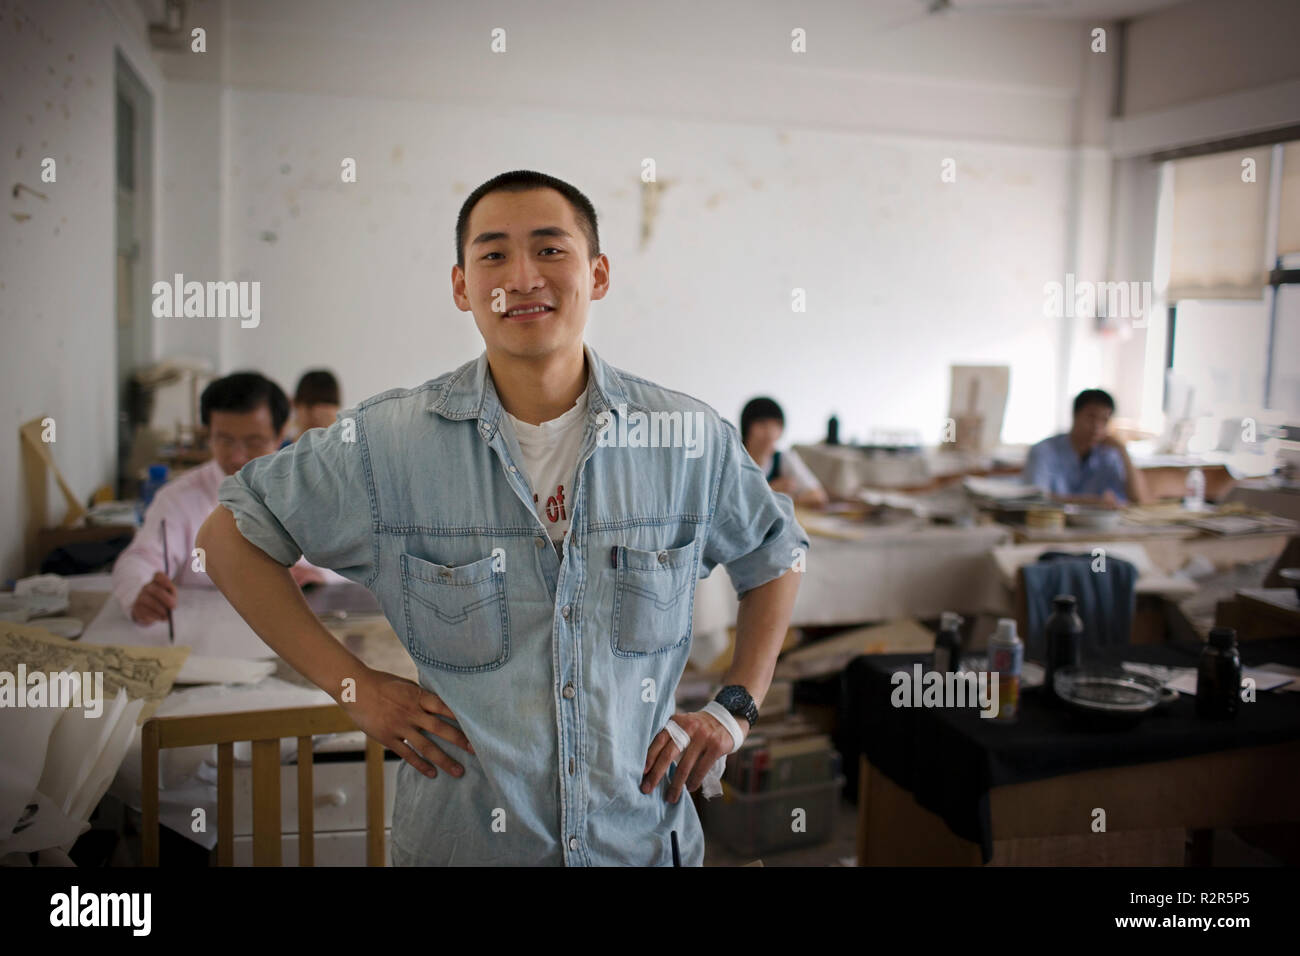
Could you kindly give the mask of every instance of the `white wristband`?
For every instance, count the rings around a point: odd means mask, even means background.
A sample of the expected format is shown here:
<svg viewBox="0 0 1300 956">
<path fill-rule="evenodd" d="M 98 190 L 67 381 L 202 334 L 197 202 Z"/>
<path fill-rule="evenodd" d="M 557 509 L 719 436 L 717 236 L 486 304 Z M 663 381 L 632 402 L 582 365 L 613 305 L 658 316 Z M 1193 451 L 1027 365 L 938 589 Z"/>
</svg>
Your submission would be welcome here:
<svg viewBox="0 0 1300 956">
<path fill-rule="evenodd" d="M 734 716 L 729 712 L 717 701 L 713 700 L 706 704 L 702 711 L 709 713 L 713 716 L 727 728 L 733 739 L 733 746 L 729 753 L 735 753 L 743 743 L 744 736 Z"/>
</svg>

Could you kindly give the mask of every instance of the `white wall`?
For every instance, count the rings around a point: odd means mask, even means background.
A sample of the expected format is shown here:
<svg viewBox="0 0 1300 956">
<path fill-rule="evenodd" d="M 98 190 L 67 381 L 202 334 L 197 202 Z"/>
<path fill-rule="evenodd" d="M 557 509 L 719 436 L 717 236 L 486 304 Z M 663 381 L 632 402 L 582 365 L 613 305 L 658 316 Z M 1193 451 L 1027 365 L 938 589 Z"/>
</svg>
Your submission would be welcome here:
<svg viewBox="0 0 1300 956">
<path fill-rule="evenodd" d="M 846 435 L 865 438 L 871 426 L 912 427 L 934 441 L 948 407 L 948 364 L 1010 362 L 1014 368 L 1005 439 L 1029 442 L 1058 427 L 1069 389 L 1098 383 L 1099 348 L 1087 324 L 1044 318 L 1042 284 L 1105 261 L 1109 186 L 1104 141 L 1113 63 L 1087 53 L 1087 26 L 1062 21 L 965 18 L 881 31 L 917 8 L 911 2 L 812 5 L 793 18 L 781 4 L 746 4 L 744 18 L 682 2 L 655 8 L 655 24 L 690 24 L 648 37 L 644 10 L 559 2 L 541 12 L 503 3 L 469 11 L 390 1 L 359 8 L 337 3 L 230 4 L 228 277 L 262 281 L 264 324 L 255 331 L 222 324 L 224 371 L 256 363 L 289 387 L 305 366 L 323 364 L 340 371 L 348 401 L 392 385 L 417 383 L 478 353 L 482 345 L 470 319 L 450 303 L 451 230 L 461 200 L 476 184 L 507 168 L 534 167 L 574 181 L 596 203 L 615 284 L 609 298 L 593 307 L 589 339 L 616 363 L 700 395 L 733 419 L 746 398 L 769 391 L 787 406 L 790 439 L 815 439 L 831 411 L 839 412 Z M 639 250 L 639 162 L 650 155 L 666 185 L 653 243 Z M 344 155 L 359 159 L 360 182 L 341 185 L 337 166 Z M 809 54 L 790 54 L 788 34 L 794 24 L 808 30 Z M 508 55 L 486 51 L 492 26 L 508 30 Z M 794 286 L 808 290 L 809 313 L 792 315 L 788 302 Z M 958 183 L 942 184 L 938 165 L 949 156 L 958 162 Z"/>
<path fill-rule="evenodd" d="M 631 118 L 582 117 L 538 111 L 480 113 L 425 104 L 237 90 L 232 98 L 231 265 L 234 278 L 261 280 L 263 320 L 257 329 L 232 329 L 231 367 L 257 363 L 288 384 L 309 363 L 339 368 L 350 399 L 398 384 L 416 384 L 479 353 L 483 345 L 470 316 L 455 309 L 450 297 L 453 222 L 465 195 L 490 174 L 520 166 L 548 171 L 577 184 L 595 203 L 612 267 L 612 292 L 592 308 L 588 340 L 614 363 L 700 396 L 734 419 L 746 398 L 769 391 L 787 406 L 791 438 L 816 438 L 829 411 L 838 410 L 846 433 L 864 437 L 871 425 L 914 427 L 937 441 L 947 412 L 949 362 L 1013 363 L 1007 437 L 1026 441 L 1054 427 L 1049 396 L 1057 392 L 1057 324 L 1042 315 L 1042 283 L 1064 272 L 1070 158 L 1067 150 Z M 653 155 L 665 188 L 652 242 L 640 251 L 639 160 Z M 359 160 L 359 183 L 338 183 L 338 164 L 347 155 Z M 940 182 L 940 162 L 949 156 L 957 161 L 957 183 Z M 807 289 L 808 313 L 791 313 L 791 289 Z M 494 130 L 504 127 L 521 146 L 494 142 Z"/>
<path fill-rule="evenodd" d="M 0 170 L 8 194 L 12 183 L 24 183 L 49 198 L 6 195 L 7 213 L 0 222 L 0 428 L 6 450 L 0 462 L 0 579 L 20 574 L 28 494 L 23 484 L 17 429 L 22 422 L 46 414 L 56 419 L 55 457 L 71 486 L 83 498 L 114 477 L 116 449 L 114 339 L 114 49 L 118 46 L 147 86 L 156 93 L 163 79 L 140 39 L 142 24 L 131 5 L 50 0 L 46 2 L 9 2 L 0 12 Z M 41 161 L 46 156 L 56 159 L 57 182 L 41 183 Z M 62 498 L 50 481 L 51 522 L 63 516 Z M 13 214 L 31 216 L 20 223 Z"/>
</svg>

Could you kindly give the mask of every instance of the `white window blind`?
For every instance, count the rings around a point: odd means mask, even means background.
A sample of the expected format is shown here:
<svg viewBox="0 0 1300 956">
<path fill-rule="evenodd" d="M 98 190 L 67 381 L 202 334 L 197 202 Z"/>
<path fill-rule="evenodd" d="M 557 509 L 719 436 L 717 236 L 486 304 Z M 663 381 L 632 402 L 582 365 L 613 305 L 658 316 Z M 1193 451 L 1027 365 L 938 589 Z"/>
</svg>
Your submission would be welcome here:
<svg viewBox="0 0 1300 956">
<path fill-rule="evenodd" d="M 1300 254 L 1300 141 L 1285 144 L 1283 153 L 1282 180 L 1279 213 L 1278 242 L 1278 256 Z"/>
<path fill-rule="evenodd" d="M 1272 146 L 1261 146 L 1250 149 L 1177 160 L 1173 164 L 1174 206 L 1168 299 L 1261 299 L 1266 281 L 1265 248 Z M 1243 181 L 1243 160 L 1254 160 L 1253 182 Z"/>
</svg>

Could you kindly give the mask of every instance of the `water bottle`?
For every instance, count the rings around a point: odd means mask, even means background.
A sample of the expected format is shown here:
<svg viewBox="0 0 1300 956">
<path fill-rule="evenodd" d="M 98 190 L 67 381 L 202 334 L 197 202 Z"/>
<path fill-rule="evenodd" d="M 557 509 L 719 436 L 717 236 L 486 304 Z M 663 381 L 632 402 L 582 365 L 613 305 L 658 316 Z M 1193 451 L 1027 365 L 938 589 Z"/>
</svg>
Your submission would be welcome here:
<svg viewBox="0 0 1300 956">
<path fill-rule="evenodd" d="M 152 501 L 155 494 L 167 481 L 169 472 L 168 466 L 164 464 L 154 464 L 149 466 L 146 480 L 141 484 L 140 501 L 137 507 L 137 513 L 141 523 L 145 512 Z"/>
<path fill-rule="evenodd" d="M 1203 471 L 1198 467 L 1190 470 L 1187 475 L 1183 505 L 1184 509 L 1191 511 L 1200 511 L 1204 509 L 1205 499 L 1205 476 Z"/>
<path fill-rule="evenodd" d="M 826 445 L 839 445 L 839 425 L 838 418 L 832 414 L 828 422 Z"/>
</svg>

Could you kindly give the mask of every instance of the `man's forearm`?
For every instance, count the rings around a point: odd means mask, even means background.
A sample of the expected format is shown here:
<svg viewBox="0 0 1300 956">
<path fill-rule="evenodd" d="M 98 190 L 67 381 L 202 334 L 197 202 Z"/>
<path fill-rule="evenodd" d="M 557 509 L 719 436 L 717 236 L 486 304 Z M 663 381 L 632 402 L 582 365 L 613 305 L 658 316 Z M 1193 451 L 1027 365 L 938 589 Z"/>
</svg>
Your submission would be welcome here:
<svg viewBox="0 0 1300 956">
<path fill-rule="evenodd" d="M 336 640 L 311 610 L 289 570 L 244 538 L 237 528 L 234 517 L 226 507 L 218 506 L 202 525 L 196 537 L 196 545 L 205 550 L 207 574 L 260 638 L 297 671 L 338 700 L 345 678 L 362 679 L 369 669 Z"/>
<path fill-rule="evenodd" d="M 1126 470 L 1126 493 L 1130 503 L 1136 505 L 1141 505 L 1147 503 L 1147 492 L 1144 477 L 1139 469 L 1132 462 L 1125 450 L 1123 458 Z"/>
<path fill-rule="evenodd" d="M 747 592 L 740 601 L 737 622 L 735 649 L 731 665 L 723 676 L 723 685 L 737 684 L 745 687 L 759 707 L 769 690 L 778 656 L 788 629 L 801 575 L 791 569 L 779 577 Z"/>
</svg>

